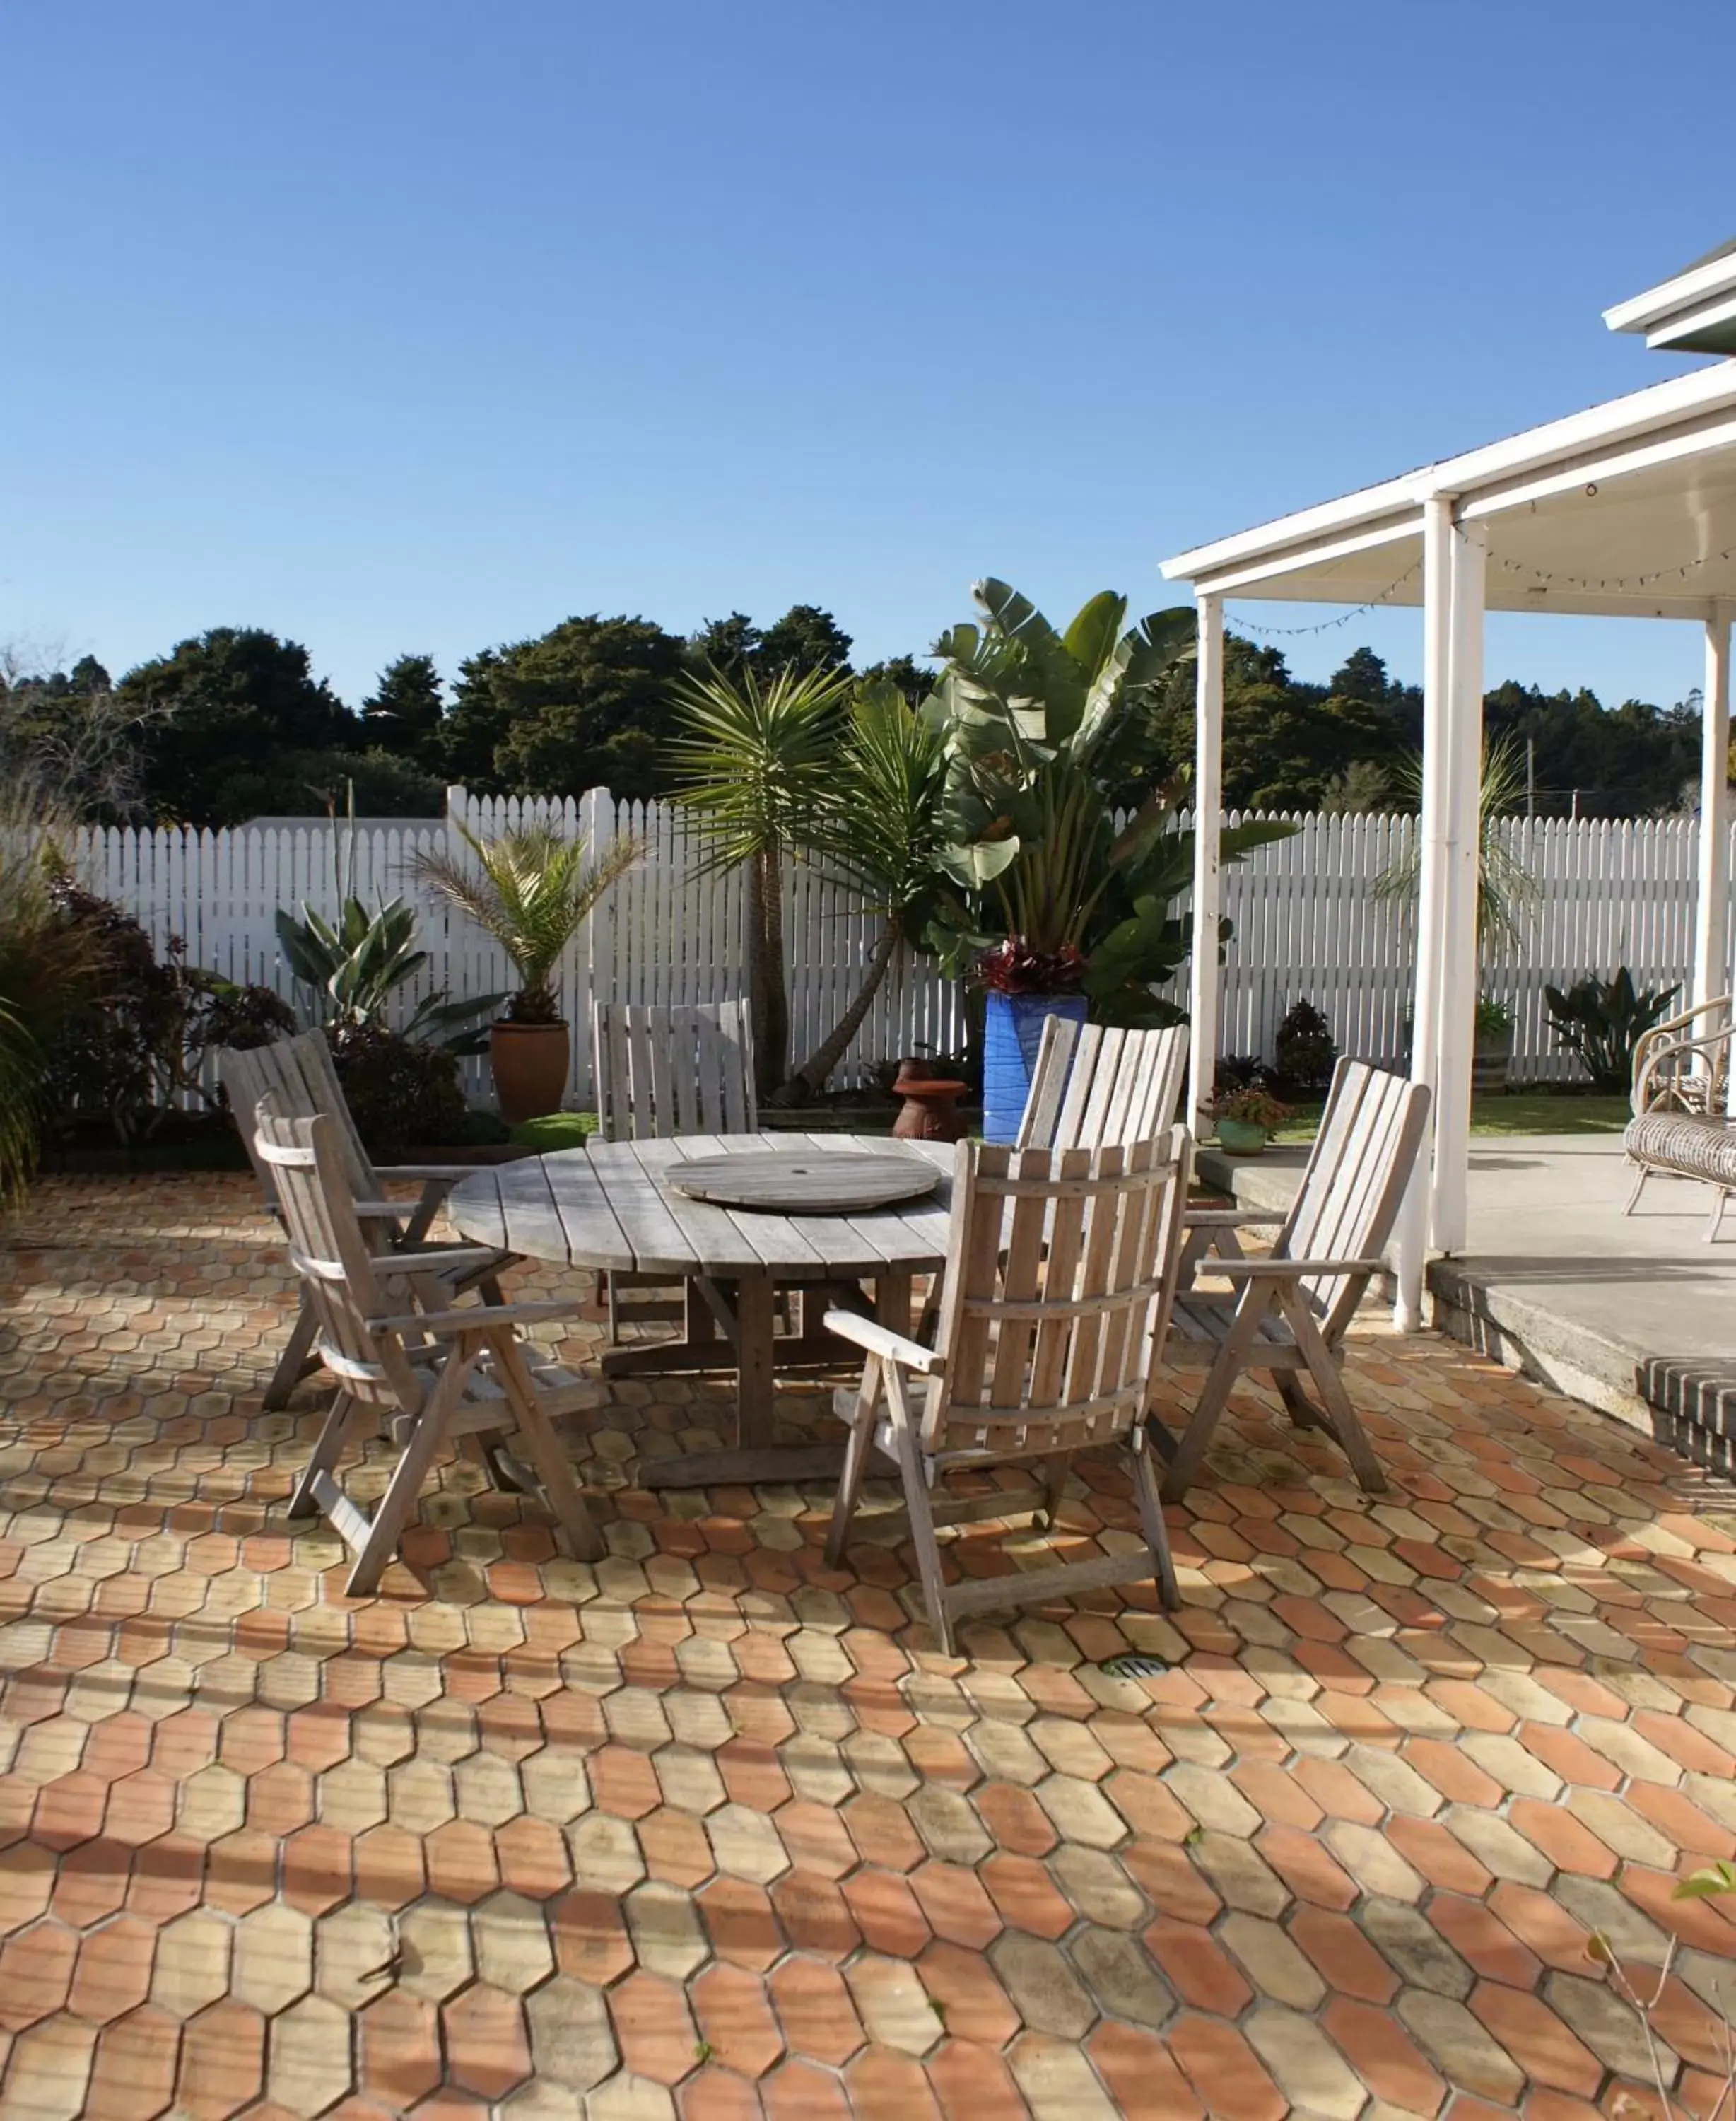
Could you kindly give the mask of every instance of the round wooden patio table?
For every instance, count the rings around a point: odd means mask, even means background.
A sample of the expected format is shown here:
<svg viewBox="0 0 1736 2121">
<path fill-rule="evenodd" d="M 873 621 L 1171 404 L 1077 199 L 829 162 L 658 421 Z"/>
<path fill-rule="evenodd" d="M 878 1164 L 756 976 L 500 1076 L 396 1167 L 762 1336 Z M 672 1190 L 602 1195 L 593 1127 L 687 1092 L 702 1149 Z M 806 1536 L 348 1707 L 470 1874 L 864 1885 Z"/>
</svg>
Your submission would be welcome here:
<svg viewBox="0 0 1736 2121">
<path fill-rule="evenodd" d="M 649 1488 L 822 1477 L 841 1465 L 841 1444 L 789 1450 L 772 1446 L 773 1383 L 778 1368 L 861 1362 L 860 1351 L 823 1330 L 818 1317 L 829 1284 L 873 1284 L 875 1316 L 897 1332 L 910 1331 L 913 1278 L 945 1262 L 954 1149 L 942 1142 L 905 1142 L 897 1152 L 928 1159 L 939 1172 L 939 1185 L 923 1199 L 866 1213 L 811 1214 L 753 1212 L 708 1204 L 682 1195 L 667 1182 L 670 1167 L 701 1157 L 787 1150 L 817 1158 L 888 1152 L 885 1136 L 780 1133 L 686 1136 L 610 1142 L 480 1169 L 451 1191 L 447 1214 L 464 1238 L 542 1261 L 593 1270 L 666 1275 L 688 1290 L 684 1338 L 608 1350 L 602 1359 L 606 1376 L 733 1368 L 738 1378 L 736 1447 L 656 1461 L 642 1469 L 641 1483 Z M 774 1291 L 793 1284 L 821 1301 L 803 1304 L 798 1332 L 777 1333 Z"/>
</svg>

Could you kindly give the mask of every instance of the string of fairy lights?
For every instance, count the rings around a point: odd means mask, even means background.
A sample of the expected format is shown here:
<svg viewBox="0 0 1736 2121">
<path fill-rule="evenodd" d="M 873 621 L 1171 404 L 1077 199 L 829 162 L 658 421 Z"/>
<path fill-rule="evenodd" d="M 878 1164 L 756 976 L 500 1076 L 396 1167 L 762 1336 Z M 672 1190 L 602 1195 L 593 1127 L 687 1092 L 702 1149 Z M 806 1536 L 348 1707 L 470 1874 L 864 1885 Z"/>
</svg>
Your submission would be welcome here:
<svg viewBox="0 0 1736 2121">
<path fill-rule="evenodd" d="M 1686 581 L 1705 569 L 1736 560 L 1736 545 L 1703 555 L 1681 565 L 1660 567 L 1625 576 L 1592 577 L 1543 569 L 1500 555 L 1490 555 L 1492 563 L 1508 574 L 1517 576 L 1544 588 L 1564 588 L 1599 594 L 1645 590 L 1664 582 Z M 1420 570 L 1421 560 L 1414 562 L 1375 596 L 1319 622 L 1295 626 L 1272 626 L 1236 617 L 1236 630 L 1269 639 L 1314 636 L 1337 630 L 1384 606 Z"/>
<path fill-rule="evenodd" d="M 1664 581 L 1685 580 L 1706 568 L 1736 558 L 1736 545 L 1720 552 L 1701 555 L 1678 566 L 1666 566 L 1627 576 L 1594 578 L 1546 570 L 1499 555 L 1491 555 L 1496 565 L 1507 573 L 1520 576 L 1544 587 L 1564 587 L 1595 593 L 1613 592 L 1647 588 Z"/>
<path fill-rule="evenodd" d="M 1238 615 L 1235 622 L 1235 631 L 1254 634 L 1266 638 L 1291 638 L 1320 635 L 1343 627 L 1386 604 L 1409 580 L 1418 573 L 1422 562 L 1415 561 L 1374 598 L 1317 623 L 1297 626 L 1270 626 L 1248 620 Z"/>
</svg>

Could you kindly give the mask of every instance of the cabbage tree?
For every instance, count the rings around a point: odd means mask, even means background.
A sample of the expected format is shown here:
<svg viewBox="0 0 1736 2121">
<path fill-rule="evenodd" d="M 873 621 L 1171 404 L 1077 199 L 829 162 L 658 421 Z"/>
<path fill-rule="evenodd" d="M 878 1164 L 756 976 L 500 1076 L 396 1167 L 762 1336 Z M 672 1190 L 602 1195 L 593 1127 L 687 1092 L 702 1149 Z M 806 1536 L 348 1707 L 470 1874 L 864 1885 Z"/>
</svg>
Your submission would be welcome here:
<svg viewBox="0 0 1736 2121">
<path fill-rule="evenodd" d="M 782 856 L 807 848 L 826 828 L 852 679 L 845 669 L 800 672 L 788 667 L 764 681 L 747 664 L 733 675 L 710 666 L 704 676 L 683 678 L 673 689 L 682 731 L 670 756 L 678 780 L 676 799 L 695 817 L 706 842 L 700 868 L 712 874 L 743 868 L 747 897 L 747 964 L 758 1094 L 767 1098 L 784 1084 L 789 1062 L 789 1014 L 783 930 Z"/>
<path fill-rule="evenodd" d="M 896 685 L 886 678 L 864 678 L 857 683 L 821 809 L 807 827 L 807 842 L 815 855 L 857 893 L 880 923 L 880 930 L 856 993 L 818 1047 L 804 1060 L 778 1093 L 780 1102 L 794 1102 L 819 1093 L 848 1051 L 902 945 L 925 947 L 934 933 L 954 933 L 967 916 L 942 864 L 947 851 L 944 804 L 947 756 L 939 722 L 911 707 Z"/>
</svg>

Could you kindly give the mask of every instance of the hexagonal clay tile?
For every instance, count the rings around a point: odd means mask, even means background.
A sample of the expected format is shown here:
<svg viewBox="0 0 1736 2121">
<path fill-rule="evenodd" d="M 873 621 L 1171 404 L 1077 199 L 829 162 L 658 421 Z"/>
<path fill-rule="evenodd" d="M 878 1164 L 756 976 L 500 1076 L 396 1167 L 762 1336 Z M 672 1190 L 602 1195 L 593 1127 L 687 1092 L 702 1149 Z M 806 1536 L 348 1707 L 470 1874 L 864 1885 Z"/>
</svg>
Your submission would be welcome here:
<svg viewBox="0 0 1736 2121">
<path fill-rule="evenodd" d="M 1165 1615 L 1141 1585 L 973 1623 L 957 1658 L 935 1654 L 888 1488 L 871 1485 L 845 1567 L 825 1567 L 826 1484 L 645 1492 L 638 1465 L 724 1440 L 727 1384 L 706 1376 L 618 1379 L 564 1434 L 604 1535 L 600 1563 L 569 1559 L 538 1502 L 494 1490 L 462 1452 L 440 1456 L 381 1596 L 349 1600 L 340 1547 L 322 1522 L 285 1515 L 329 1387 L 310 1377 L 282 1415 L 259 1405 L 295 1298 L 248 1177 L 44 1179 L 0 1246 L 0 2113 L 29 2120 L 849 2121 L 849 2118 L 1189 2121 L 1589 2121 L 1655 2099 L 1641 2024 L 1588 1945 L 1601 1934 L 1644 1991 L 1673 1938 L 1657 2048 L 1678 2111 L 1704 2113 L 1721 2071 L 1720 1998 L 1736 1988 L 1736 1903 L 1673 1898 L 1685 1872 L 1736 1853 L 1736 1506 L 1659 1446 L 1444 1342 L 1357 1322 L 1345 1379 L 1393 1483 L 1369 1498 L 1257 1377 L 1238 1391 L 1187 1506 L 1169 1510 L 1184 1603 Z M 1122 1469 L 1086 1452 L 1071 1466 L 1060 1530 L 1070 1556 L 1126 1550 L 1138 1529 Z M 947 1535 L 945 1566 L 965 1575 L 1040 1561 L 1048 1545 L 1018 1520 Z M 778 1391 L 780 1434 L 825 1441 L 831 1388 L 794 1381 Z M 537 1331 L 569 1364 L 593 1367 L 604 1327 L 598 1305 Z M 376 1442 L 352 1447 L 344 1479 L 371 1503 L 389 1461 Z M 513 1296 L 570 1296 L 571 1277 L 528 1263 L 507 1276 Z M 1102 1668 L 1131 1648 L 1163 1667 L 1137 1680 Z M 1180 1424 L 1191 1387 L 1161 1377 L 1160 1404 Z"/>
</svg>

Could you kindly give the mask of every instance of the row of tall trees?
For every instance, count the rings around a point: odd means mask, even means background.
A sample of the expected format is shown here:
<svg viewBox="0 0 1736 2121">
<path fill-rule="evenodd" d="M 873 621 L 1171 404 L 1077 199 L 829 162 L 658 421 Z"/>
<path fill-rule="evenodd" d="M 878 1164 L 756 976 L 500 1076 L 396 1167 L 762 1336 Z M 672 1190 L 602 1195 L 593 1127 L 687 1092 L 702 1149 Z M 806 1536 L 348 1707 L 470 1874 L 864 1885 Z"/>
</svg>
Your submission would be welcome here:
<svg viewBox="0 0 1736 2121">
<path fill-rule="evenodd" d="M 307 649 L 260 628 L 216 627 L 114 680 L 90 657 L 63 671 L 0 664 L 0 773 L 40 772 L 104 818 L 216 825 L 341 805 L 351 785 L 361 814 L 433 815 L 450 781 L 494 794 L 576 795 L 598 784 L 636 799 L 671 792 L 677 681 L 717 671 L 730 678 L 851 670 L 852 641 L 826 610 L 803 604 L 765 627 L 736 612 L 684 637 L 640 616 L 575 616 L 538 636 L 486 648 L 464 660 L 449 687 L 428 655 L 404 654 L 383 670 L 372 694 L 352 709 L 315 673 Z M 1324 684 L 1296 679 L 1277 649 L 1231 636 L 1226 653 L 1225 789 L 1232 806 L 1292 809 L 1408 807 L 1407 765 L 1421 739 L 1420 692 L 1394 680 L 1373 650 L 1359 647 Z M 1698 701 L 1663 708 L 1633 699 L 1608 709 L 1589 690 L 1549 693 L 1509 682 L 1487 696 L 1491 736 L 1510 736 L 1530 765 L 1530 803 L 1539 813 L 1633 816 L 1673 809 L 1688 797 L 1698 775 Z M 1194 748 L 1193 666 L 1184 658 L 1119 741 L 1110 783 L 1125 802 L 1188 770 Z M 858 674 L 885 678 L 914 701 L 933 681 L 915 657 L 901 656 Z"/>
</svg>

